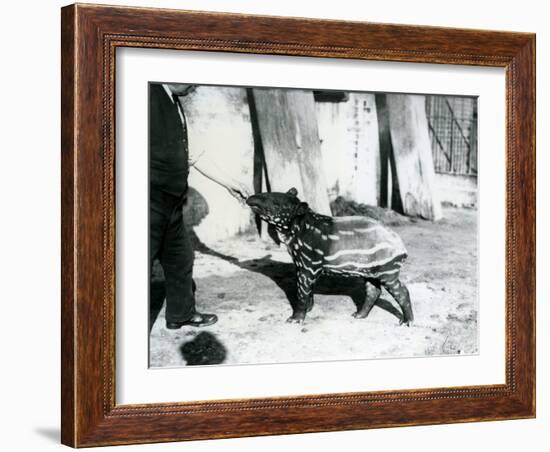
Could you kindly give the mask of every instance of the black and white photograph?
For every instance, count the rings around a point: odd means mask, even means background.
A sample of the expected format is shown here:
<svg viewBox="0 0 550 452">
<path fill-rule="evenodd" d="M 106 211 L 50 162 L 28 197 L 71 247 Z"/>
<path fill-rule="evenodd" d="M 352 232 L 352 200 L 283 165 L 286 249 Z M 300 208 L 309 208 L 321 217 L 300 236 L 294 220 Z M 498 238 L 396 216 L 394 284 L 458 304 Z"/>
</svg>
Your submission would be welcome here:
<svg viewBox="0 0 550 452">
<path fill-rule="evenodd" d="M 226 86 L 151 80 L 148 91 L 149 157 L 149 367 L 154 368 L 212 365 L 268 364 L 352 360 L 475 355 L 479 353 L 478 246 L 478 98 L 440 94 L 364 92 L 254 86 Z"/>
<path fill-rule="evenodd" d="M 42 452 L 104 447 L 123 452 L 293 452 L 388 452 L 406 447 L 406 452 L 461 452 L 488 444 L 496 452 L 545 452 L 550 429 L 550 336 L 544 323 L 550 318 L 546 256 L 550 246 L 550 179 L 544 172 L 550 161 L 550 73 L 550 30 L 546 2 L 462 2 L 447 6 L 436 0 L 367 2 L 354 1 L 132 0 L 32 1 L 3 3 L 2 133 L 2 363 L 3 451 Z"/>
</svg>

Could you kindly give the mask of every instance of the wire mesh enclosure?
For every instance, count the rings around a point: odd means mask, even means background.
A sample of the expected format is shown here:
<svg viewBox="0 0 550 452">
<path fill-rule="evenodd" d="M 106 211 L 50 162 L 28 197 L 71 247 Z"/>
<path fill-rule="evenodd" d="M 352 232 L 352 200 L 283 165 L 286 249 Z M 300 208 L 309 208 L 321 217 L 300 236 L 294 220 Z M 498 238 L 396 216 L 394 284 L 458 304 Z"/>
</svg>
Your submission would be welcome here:
<svg viewBox="0 0 550 452">
<path fill-rule="evenodd" d="M 426 107 L 435 171 L 439 173 L 447 173 L 461 175 L 477 175 L 477 154 L 478 150 L 477 139 L 477 99 L 473 97 L 442 96 L 428 95 L 426 99 Z"/>
</svg>

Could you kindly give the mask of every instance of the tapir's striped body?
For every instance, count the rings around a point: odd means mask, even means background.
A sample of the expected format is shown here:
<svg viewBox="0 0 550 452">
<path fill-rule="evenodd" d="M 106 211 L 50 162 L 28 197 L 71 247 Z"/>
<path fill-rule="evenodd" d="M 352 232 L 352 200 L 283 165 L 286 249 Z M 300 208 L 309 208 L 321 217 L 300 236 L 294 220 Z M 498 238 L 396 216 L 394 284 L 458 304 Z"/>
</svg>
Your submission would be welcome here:
<svg viewBox="0 0 550 452">
<path fill-rule="evenodd" d="M 293 304 L 293 316 L 288 320 L 302 322 L 313 304 L 313 286 L 321 274 L 332 274 L 364 278 L 366 286 L 366 301 L 354 316 L 360 318 L 366 317 L 380 295 L 381 287 L 385 287 L 399 304 L 403 312 L 403 322 L 409 324 L 413 317 L 408 290 L 399 279 L 399 272 L 407 254 L 404 244 L 398 235 L 379 222 L 369 217 L 332 217 L 316 214 L 306 204 L 299 201 L 295 188 L 286 193 L 262 193 L 250 197 L 247 202 L 262 219 L 275 226 L 286 245 L 297 268 L 297 299 Z"/>
<path fill-rule="evenodd" d="M 303 222 L 298 222 L 292 226 L 291 233 L 285 236 L 285 241 L 296 265 L 311 275 L 316 276 L 321 273 L 370 278 L 378 278 L 384 275 L 390 275 L 398 272 L 407 254 L 406 250 L 399 236 L 374 219 L 366 217 L 339 217 L 333 218 L 310 213 L 305 217 Z"/>
</svg>

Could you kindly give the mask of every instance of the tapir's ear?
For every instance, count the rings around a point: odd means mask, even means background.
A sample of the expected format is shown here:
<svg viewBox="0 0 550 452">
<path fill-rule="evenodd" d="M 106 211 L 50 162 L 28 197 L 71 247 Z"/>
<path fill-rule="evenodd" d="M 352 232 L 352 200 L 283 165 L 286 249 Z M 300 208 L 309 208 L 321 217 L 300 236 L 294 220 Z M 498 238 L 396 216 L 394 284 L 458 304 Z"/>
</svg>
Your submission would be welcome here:
<svg viewBox="0 0 550 452">
<path fill-rule="evenodd" d="M 297 217 L 305 214 L 309 209 L 309 207 L 307 203 L 305 202 L 300 202 L 300 203 L 297 207 L 295 212 Z"/>
<path fill-rule="evenodd" d="M 294 187 L 290 188 L 287 192 L 287 194 L 291 196 L 296 197 L 298 193 L 296 188 Z"/>
</svg>

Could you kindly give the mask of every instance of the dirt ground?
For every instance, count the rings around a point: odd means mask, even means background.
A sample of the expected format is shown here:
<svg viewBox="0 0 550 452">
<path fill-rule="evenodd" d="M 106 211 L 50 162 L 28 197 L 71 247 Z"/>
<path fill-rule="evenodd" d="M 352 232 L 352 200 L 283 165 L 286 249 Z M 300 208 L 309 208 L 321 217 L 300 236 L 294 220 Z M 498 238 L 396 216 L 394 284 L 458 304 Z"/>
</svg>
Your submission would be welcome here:
<svg viewBox="0 0 550 452">
<path fill-rule="evenodd" d="M 315 289 L 315 305 L 303 325 L 285 323 L 291 312 L 287 296 L 295 285 L 294 269 L 286 249 L 250 234 L 208 244 L 198 243 L 194 273 L 197 286 L 197 308 L 202 312 L 215 312 L 219 317 L 219 323 L 205 328 L 184 327 L 175 331 L 166 329 L 162 299 L 162 282 L 156 279 L 152 287 L 157 295 L 151 299 L 150 367 L 172 367 L 188 365 L 274 363 L 428 356 L 478 353 L 477 245 L 476 234 L 477 211 L 446 207 L 444 211 L 444 219 L 435 223 L 420 220 L 386 221 L 403 239 L 410 255 L 401 272 L 402 281 L 409 287 L 416 322 L 410 327 L 399 326 L 399 311 L 391 296 L 384 291 L 380 300 L 365 320 L 354 319 L 352 314 L 363 301 L 364 290 L 360 280 L 336 278 L 322 278 Z"/>
</svg>

